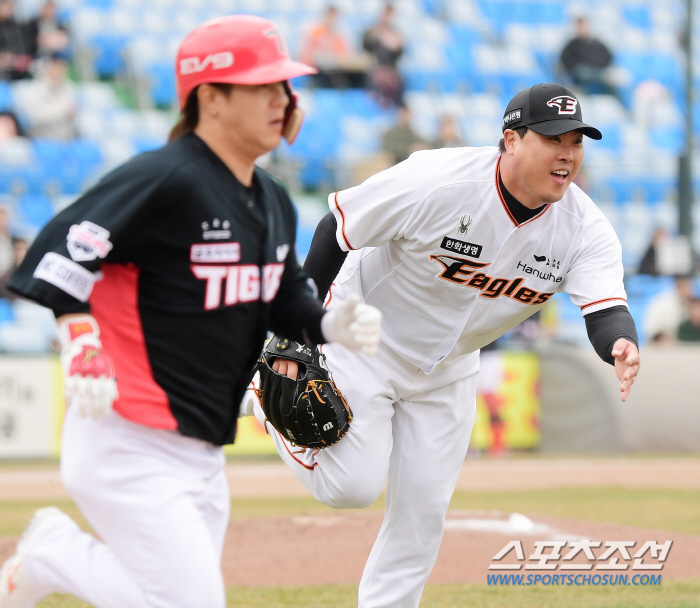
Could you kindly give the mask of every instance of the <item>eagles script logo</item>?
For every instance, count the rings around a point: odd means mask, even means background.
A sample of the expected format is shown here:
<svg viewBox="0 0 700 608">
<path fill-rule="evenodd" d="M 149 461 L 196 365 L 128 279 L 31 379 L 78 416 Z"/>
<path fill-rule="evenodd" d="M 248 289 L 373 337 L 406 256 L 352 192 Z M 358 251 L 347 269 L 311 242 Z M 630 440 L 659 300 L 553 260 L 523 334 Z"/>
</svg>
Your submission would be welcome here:
<svg viewBox="0 0 700 608">
<path fill-rule="evenodd" d="M 576 113 L 578 100 L 570 96 L 558 96 L 546 102 L 548 107 L 557 108 L 559 115 L 572 115 Z"/>
</svg>

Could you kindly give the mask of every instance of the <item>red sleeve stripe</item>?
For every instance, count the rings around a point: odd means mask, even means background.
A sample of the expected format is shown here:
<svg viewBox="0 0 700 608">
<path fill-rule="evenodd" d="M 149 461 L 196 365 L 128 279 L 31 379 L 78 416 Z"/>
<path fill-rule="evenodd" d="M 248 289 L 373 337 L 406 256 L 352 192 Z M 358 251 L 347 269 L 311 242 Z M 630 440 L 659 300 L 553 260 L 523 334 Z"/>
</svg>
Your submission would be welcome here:
<svg viewBox="0 0 700 608">
<path fill-rule="evenodd" d="M 618 300 L 622 301 L 626 303 L 627 302 L 625 298 L 615 297 L 614 298 L 610 298 L 604 299 L 590 303 L 580 307 L 582 311 L 587 308 L 598 304 L 610 301 Z"/>
<path fill-rule="evenodd" d="M 338 192 L 336 192 L 334 196 L 334 203 L 340 214 L 342 219 L 341 232 L 346 245 L 350 250 L 356 250 L 350 243 L 347 237 L 345 230 L 346 219 L 343 211 L 339 204 L 338 197 Z"/>
</svg>

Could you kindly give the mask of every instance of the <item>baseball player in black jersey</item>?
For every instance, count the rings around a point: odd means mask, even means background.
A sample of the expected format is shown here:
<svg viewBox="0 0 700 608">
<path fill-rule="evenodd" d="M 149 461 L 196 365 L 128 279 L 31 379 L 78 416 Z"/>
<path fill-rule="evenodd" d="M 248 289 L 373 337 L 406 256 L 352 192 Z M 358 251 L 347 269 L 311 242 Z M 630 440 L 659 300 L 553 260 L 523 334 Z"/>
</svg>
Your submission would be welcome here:
<svg viewBox="0 0 700 608">
<path fill-rule="evenodd" d="M 51 507 L 38 511 L 0 576 L 0 608 L 29 608 L 50 593 L 71 593 L 99 608 L 223 608 L 225 599 L 220 560 L 230 507 L 221 445 L 234 441 L 238 408 L 269 329 L 309 344 L 335 341 L 372 355 L 378 343 L 380 312 L 353 299 L 336 312 L 326 313 L 297 261 L 295 251 L 296 215 L 287 193 L 253 162 L 278 145 L 282 136 L 292 142 L 302 117 L 287 79 L 316 71 L 291 59 L 274 24 L 258 17 L 237 16 L 212 20 L 192 31 L 179 48 L 176 66 L 182 116 L 166 147 L 134 158 L 111 173 L 44 227 L 9 285 L 15 292 L 52 309 L 58 319 L 67 406 L 63 435 L 61 470 L 63 482 L 101 541 L 82 532 L 67 515 Z"/>
</svg>

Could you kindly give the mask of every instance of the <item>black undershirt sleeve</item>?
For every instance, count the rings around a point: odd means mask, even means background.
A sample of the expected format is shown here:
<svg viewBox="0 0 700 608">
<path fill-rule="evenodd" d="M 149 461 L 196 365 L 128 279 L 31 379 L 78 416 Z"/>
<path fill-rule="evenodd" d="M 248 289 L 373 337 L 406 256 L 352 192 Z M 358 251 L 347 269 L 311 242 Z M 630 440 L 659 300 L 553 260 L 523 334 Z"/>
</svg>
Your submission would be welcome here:
<svg viewBox="0 0 700 608">
<path fill-rule="evenodd" d="M 632 342 L 638 347 L 638 336 L 633 318 L 625 306 L 619 305 L 585 315 L 586 327 L 589 339 L 595 350 L 602 360 L 614 366 L 614 359 L 611 353 L 615 343 L 619 338 L 624 338 Z"/>
<path fill-rule="evenodd" d="M 297 342 L 309 344 L 322 344 L 326 342 L 321 330 L 321 320 L 325 314 L 323 306 L 314 298 L 299 298 L 285 305 L 285 316 L 270 324 L 274 333 L 283 335 Z"/>
<path fill-rule="evenodd" d="M 320 220 L 315 232 L 310 247 L 309 252 L 303 265 L 303 269 L 314 281 L 317 287 L 319 298 L 324 301 L 329 289 L 345 260 L 348 252 L 343 252 L 338 243 L 336 237 L 337 223 L 334 214 L 330 212 Z"/>
</svg>

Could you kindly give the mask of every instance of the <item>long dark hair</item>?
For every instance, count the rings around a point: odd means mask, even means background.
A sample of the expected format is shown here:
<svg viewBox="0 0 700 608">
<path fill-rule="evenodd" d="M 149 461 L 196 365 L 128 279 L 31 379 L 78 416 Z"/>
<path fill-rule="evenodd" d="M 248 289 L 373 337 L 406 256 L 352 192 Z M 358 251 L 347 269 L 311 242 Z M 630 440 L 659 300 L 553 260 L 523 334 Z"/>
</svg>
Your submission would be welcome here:
<svg viewBox="0 0 700 608">
<path fill-rule="evenodd" d="M 194 131 L 198 124 L 199 120 L 199 108 L 197 94 L 198 86 L 189 93 L 185 107 L 181 113 L 178 121 L 171 130 L 168 141 L 172 141 L 186 134 Z M 233 84 L 217 83 L 207 83 L 224 93 L 228 98 L 233 88 Z"/>
</svg>

